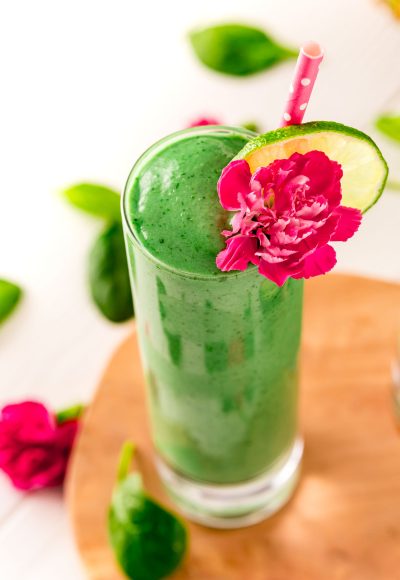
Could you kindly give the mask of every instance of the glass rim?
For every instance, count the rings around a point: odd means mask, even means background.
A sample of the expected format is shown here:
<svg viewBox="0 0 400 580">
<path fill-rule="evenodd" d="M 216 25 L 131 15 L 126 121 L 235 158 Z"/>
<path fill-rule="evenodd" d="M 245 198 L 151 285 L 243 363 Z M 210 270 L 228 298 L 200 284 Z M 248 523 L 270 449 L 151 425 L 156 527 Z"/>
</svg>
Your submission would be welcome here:
<svg viewBox="0 0 400 580">
<path fill-rule="evenodd" d="M 145 257 L 156 264 L 158 267 L 180 276 L 187 278 L 210 280 L 218 281 L 222 278 L 232 278 L 245 275 L 256 270 L 256 266 L 251 264 L 243 271 L 220 272 L 213 274 L 200 274 L 193 272 L 189 272 L 173 266 L 161 260 L 155 256 L 146 248 L 137 235 L 128 218 L 128 199 L 132 183 L 142 168 L 148 160 L 165 146 L 170 143 L 176 142 L 189 135 L 213 133 L 216 134 L 220 133 L 225 134 L 233 133 L 249 137 L 250 138 L 257 136 L 257 134 L 242 127 L 238 127 L 225 125 L 207 125 L 183 129 L 168 135 L 162 138 L 149 147 L 141 154 L 132 167 L 129 173 L 122 192 L 121 199 L 121 210 L 123 226 L 124 231 L 135 246 Z"/>
</svg>

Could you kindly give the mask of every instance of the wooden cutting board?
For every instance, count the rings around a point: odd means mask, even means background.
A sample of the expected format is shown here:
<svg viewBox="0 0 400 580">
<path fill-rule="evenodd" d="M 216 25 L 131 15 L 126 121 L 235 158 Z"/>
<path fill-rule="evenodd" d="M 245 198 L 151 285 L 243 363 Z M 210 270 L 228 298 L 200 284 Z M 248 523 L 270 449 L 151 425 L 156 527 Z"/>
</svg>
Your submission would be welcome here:
<svg viewBox="0 0 400 580">
<path fill-rule="evenodd" d="M 269 520 L 250 528 L 233 531 L 216 531 L 190 523 L 191 547 L 185 563 L 173 578 L 184 580 L 394 580 L 400 577 L 400 435 L 395 426 L 391 397 L 391 367 L 397 333 L 400 329 L 400 286 L 362 278 L 333 275 L 307 282 L 306 290 L 302 369 L 301 422 L 306 444 L 302 481 L 292 501 L 278 514 Z M 118 456 L 122 443 L 130 437 L 138 446 L 137 464 L 142 472 L 149 491 L 163 502 L 170 504 L 155 473 L 144 399 L 144 391 L 136 338 L 134 332 L 117 350 L 108 365 L 86 417 L 71 461 L 67 486 L 67 501 L 77 546 L 90 580 L 114 580 L 122 578 L 107 542 L 106 515 L 114 480 Z"/>
</svg>

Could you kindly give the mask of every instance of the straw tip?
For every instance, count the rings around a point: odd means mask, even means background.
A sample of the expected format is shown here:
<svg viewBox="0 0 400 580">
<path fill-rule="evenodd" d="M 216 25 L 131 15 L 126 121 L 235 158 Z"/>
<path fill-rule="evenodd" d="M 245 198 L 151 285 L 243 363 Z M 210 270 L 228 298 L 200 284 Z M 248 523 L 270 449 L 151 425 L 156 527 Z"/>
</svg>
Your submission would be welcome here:
<svg viewBox="0 0 400 580">
<path fill-rule="evenodd" d="M 301 47 L 301 51 L 307 56 L 311 58 L 318 58 L 322 57 L 324 52 L 322 47 L 321 46 L 321 45 L 316 42 L 312 41 L 308 41 Z"/>
</svg>

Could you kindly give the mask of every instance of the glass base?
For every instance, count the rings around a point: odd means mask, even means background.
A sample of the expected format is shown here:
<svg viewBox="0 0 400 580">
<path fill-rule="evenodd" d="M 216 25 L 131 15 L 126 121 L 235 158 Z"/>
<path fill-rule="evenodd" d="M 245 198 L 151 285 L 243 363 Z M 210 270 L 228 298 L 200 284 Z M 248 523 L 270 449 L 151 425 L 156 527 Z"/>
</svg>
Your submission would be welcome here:
<svg viewBox="0 0 400 580">
<path fill-rule="evenodd" d="M 271 516 L 288 502 L 298 482 L 303 451 L 303 440 L 298 438 L 291 450 L 284 458 L 261 476 L 240 484 L 215 485 L 197 482 L 186 478 L 174 470 L 158 457 L 157 462 L 158 471 L 169 495 L 180 510 L 187 518 L 195 522 L 212 528 L 229 529 L 244 527 L 255 524 Z"/>
</svg>

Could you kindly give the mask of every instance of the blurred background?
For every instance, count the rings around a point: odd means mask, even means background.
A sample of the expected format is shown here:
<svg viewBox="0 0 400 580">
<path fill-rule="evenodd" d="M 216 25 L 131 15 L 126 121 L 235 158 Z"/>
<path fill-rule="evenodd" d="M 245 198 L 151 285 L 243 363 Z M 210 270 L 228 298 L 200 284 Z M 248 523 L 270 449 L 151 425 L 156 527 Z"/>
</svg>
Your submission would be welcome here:
<svg viewBox="0 0 400 580">
<path fill-rule="evenodd" d="M 0 403 L 27 398 L 40 398 L 55 408 L 89 400 L 110 354 L 130 328 L 130 323 L 115 325 L 103 318 L 91 302 L 87 288 L 86 257 L 100 224 L 66 205 L 59 191 L 77 181 L 99 182 L 120 191 L 136 157 L 159 137 L 182 128 L 200 116 L 213 116 L 230 125 L 254 121 L 265 131 L 275 128 L 280 120 L 295 61 L 287 61 L 266 72 L 244 78 L 227 77 L 208 70 L 195 58 L 186 36 L 193 27 L 231 21 L 262 27 L 283 43 L 295 47 L 312 38 L 325 46 L 326 55 L 305 119 L 335 120 L 361 129 L 374 136 L 388 160 L 392 179 L 400 180 L 400 147 L 376 131 L 373 124 L 379 113 L 400 111 L 400 23 L 386 4 L 377 0 L 220 0 L 149 2 L 72 0 L 55 2 L 41 0 L 2 3 L 0 25 L 2 72 L 0 140 L 2 149 L 0 232 L 0 276 L 18 282 L 25 290 L 24 301 L 0 332 Z M 0 476 L 0 578 L 5 580 L 24 579 L 76 579 L 83 578 L 58 490 L 22 495 L 13 490 L 6 479 Z M 379 204 L 367 215 L 364 226 L 351 243 L 338 246 L 338 270 L 400 281 L 400 194 L 388 190 Z"/>
</svg>

